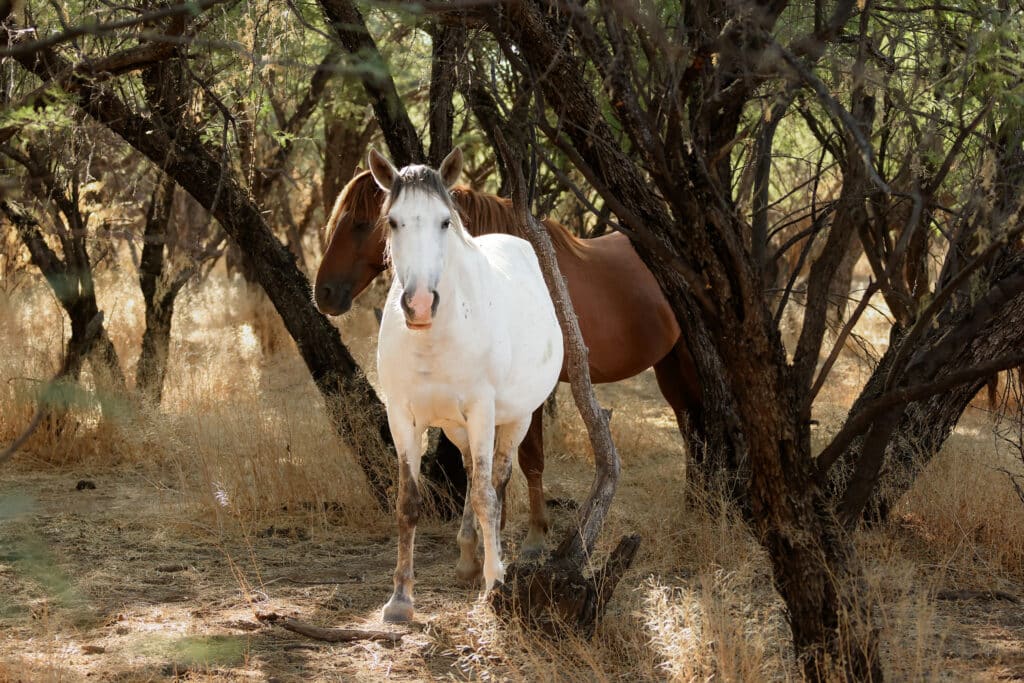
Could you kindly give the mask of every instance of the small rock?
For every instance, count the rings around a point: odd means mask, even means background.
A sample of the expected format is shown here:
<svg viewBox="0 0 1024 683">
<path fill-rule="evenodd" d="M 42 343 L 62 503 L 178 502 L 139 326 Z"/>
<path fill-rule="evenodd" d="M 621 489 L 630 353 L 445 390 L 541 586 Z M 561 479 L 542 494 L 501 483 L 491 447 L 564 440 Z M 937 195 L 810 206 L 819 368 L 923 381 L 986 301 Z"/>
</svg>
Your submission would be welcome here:
<svg viewBox="0 0 1024 683">
<path fill-rule="evenodd" d="M 97 645 L 84 645 L 82 648 L 82 652 L 85 654 L 101 654 L 105 652 L 105 648 L 101 646 Z"/>
<path fill-rule="evenodd" d="M 90 490 L 95 490 L 97 487 L 95 483 L 91 480 L 83 479 L 84 480 L 79 480 L 75 488 L 77 491 Z"/>
</svg>

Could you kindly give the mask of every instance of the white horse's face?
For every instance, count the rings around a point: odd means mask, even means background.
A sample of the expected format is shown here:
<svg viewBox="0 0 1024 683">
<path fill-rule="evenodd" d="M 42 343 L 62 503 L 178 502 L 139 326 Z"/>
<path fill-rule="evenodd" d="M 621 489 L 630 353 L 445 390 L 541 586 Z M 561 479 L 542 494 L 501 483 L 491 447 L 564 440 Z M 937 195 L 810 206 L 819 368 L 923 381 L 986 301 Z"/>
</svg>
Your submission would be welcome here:
<svg viewBox="0 0 1024 683">
<path fill-rule="evenodd" d="M 402 291 L 400 301 L 409 329 L 430 329 L 440 302 L 438 291 L 451 241 L 461 237 L 458 219 L 448 191 L 458 179 L 462 165 L 462 152 L 458 147 L 446 157 L 437 171 L 424 166 L 408 166 L 400 171 L 372 148 L 369 155 L 369 166 L 374 179 L 391 196 L 385 205 L 390 226 L 389 249 L 396 280 Z"/>
<path fill-rule="evenodd" d="M 390 225 L 390 250 L 395 276 L 403 290 L 400 301 L 406 317 L 406 325 L 412 329 L 428 329 L 440 303 L 438 289 L 445 265 L 453 218 L 449 202 L 422 188 L 410 188 L 402 193 L 391 207 L 387 218 Z"/>
</svg>

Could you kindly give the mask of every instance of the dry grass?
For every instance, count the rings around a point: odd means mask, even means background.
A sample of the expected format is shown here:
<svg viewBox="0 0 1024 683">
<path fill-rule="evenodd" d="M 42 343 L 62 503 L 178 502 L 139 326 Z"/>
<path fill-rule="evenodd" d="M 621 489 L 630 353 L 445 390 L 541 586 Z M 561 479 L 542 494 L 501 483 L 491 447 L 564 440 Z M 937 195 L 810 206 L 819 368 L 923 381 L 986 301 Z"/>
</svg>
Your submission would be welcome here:
<svg viewBox="0 0 1024 683">
<path fill-rule="evenodd" d="M 133 412 L 116 422 L 103 421 L 96 401 L 84 400 L 72 408 L 73 425 L 60 433 L 39 433 L 2 474 L 0 500 L 0 680 L 165 680 L 182 675 L 199 680 L 422 680 L 441 677 L 489 680 L 797 680 L 783 607 L 773 588 L 767 559 L 741 522 L 709 494 L 685 490 L 684 453 L 675 425 L 649 374 L 598 391 L 601 402 L 614 408 L 612 428 L 624 462 L 622 483 L 598 554 L 606 552 L 621 534 L 637 531 L 645 538 L 636 563 L 621 586 L 593 641 L 543 639 L 515 624 L 499 624 L 471 590 L 453 586 L 455 525 L 426 520 L 417 535 L 418 617 L 399 646 L 321 644 L 256 625 L 254 611 L 290 612 L 320 624 L 380 628 L 379 611 L 389 592 L 395 550 L 392 520 L 374 509 L 351 458 L 333 435 L 308 374 L 261 298 L 217 272 L 200 290 L 186 292 L 178 307 L 165 402 L 158 412 Z M 996 448 L 984 420 L 970 417 L 902 502 L 895 522 L 857 535 L 890 678 L 897 680 L 985 680 L 1024 673 L 1020 607 L 998 601 L 940 601 L 935 595 L 944 589 L 997 589 L 1021 596 L 1024 579 L 1024 508 L 999 467 L 1019 467 L 1007 453 Z M 32 414 L 34 392 L 58 365 L 64 334 L 58 305 L 37 284 L 0 299 L 0 362 L 0 440 L 11 440 Z M 546 433 L 548 497 L 582 499 L 591 483 L 590 448 L 564 387 Z M 130 273 L 111 273 L 98 283 L 109 326 L 126 370 L 134 367 L 142 331 L 142 305 Z M 821 438 L 836 428 L 866 370 L 848 358 L 816 407 Z M 376 323 L 365 300 L 343 324 L 343 335 L 364 367 L 371 368 Z M 507 549 L 513 554 L 525 530 L 526 500 L 524 479 L 517 473 L 511 488 Z M 552 510 L 556 536 L 572 524 L 571 511 Z M 75 491 L 79 479 L 93 480 L 96 490 Z"/>
</svg>

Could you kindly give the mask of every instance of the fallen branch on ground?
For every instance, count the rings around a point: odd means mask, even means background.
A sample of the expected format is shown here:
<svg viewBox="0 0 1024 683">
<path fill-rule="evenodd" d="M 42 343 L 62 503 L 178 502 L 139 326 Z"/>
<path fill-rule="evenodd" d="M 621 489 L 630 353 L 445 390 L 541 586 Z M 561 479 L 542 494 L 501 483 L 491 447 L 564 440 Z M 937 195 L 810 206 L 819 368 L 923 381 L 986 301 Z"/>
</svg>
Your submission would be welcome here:
<svg viewBox="0 0 1024 683">
<path fill-rule="evenodd" d="M 403 634 L 394 632 L 375 631 L 356 629 L 326 628 L 312 625 L 275 613 L 258 613 L 255 618 L 262 623 L 280 626 L 286 630 L 314 639 L 329 642 L 351 642 L 365 640 L 388 642 L 395 644 L 401 641 Z"/>
<path fill-rule="evenodd" d="M 1009 593 L 1001 591 L 989 590 L 972 590 L 964 589 L 962 590 L 947 590 L 939 591 L 936 595 L 937 600 L 950 601 L 956 601 L 976 599 L 985 600 L 1001 600 L 1016 604 L 1020 604 L 1020 599 Z"/>
</svg>

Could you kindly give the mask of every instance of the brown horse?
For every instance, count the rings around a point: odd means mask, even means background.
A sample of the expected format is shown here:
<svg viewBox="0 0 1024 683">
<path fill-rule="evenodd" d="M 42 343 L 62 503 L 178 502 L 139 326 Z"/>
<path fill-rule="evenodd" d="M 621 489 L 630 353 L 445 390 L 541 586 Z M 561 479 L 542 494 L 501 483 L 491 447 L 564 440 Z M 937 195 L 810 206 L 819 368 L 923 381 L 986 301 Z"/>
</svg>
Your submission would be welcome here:
<svg viewBox="0 0 1024 683">
<path fill-rule="evenodd" d="M 615 233 L 591 239 L 579 239 L 554 220 L 542 221 L 550 234 L 589 353 L 590 376 L 596 383 L 617 382 L 654 367 L 660 390 L 674 410 L 682 431 L 686 414 L 694 427 L 702 427 L 699 386 L 692 358 L 682 340 L 675 316 L 657 283 L 624 235 Z M 365 289 L 375 277 L 385 270 L 385 232 L 380 216 L 385 196 L 368 171 L 357 174 L 340 193 L 327 224 L 327 246 L 316 276 L 314 294 L 317 307 L 326 314 L 341 315 L 350 309 L 353 298 Z M 537 411 L 517 457 L 529 485 L 530 525 L 523 551 L 541 550 L 548 527 L 542 480 L 544 463 L 541 409 Z M 509 200 L 460 186 L 451 191 L 465 227 L 474 235 L 499 232 L 522 236 Z M 567 380 L 564 366 L 560 380 Z"/>
</svg>

